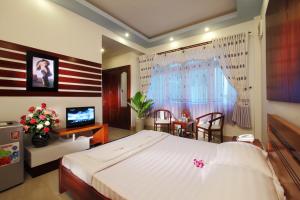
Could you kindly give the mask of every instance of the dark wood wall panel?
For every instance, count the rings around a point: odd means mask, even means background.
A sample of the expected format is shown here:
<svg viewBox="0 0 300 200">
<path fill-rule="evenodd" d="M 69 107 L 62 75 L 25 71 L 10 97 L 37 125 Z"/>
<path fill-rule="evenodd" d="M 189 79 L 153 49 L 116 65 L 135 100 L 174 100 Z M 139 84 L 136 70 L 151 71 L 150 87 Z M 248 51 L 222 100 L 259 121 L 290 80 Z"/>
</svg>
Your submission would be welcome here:
<svg viewBox="0 0 300 200">
<path fill-rule="evenodd" d="M 3 69 L 0 69 L 0 76 L 2 77 L 17 78 L 26 78 L 26 76 L 25 72 L 12 71 Z"/>
<path fill-rule="evenodd" d="M 6 80 L 0 80 L 0 84 L 3 88 L 3 86 L 10 87 L 26 87 L 26 82 L 24 81 Z"/>
<path fill-rule="evenodd" d="M 0 41 L 0 96 L 59 96 L 98 97 L 102 97 L 102 73 L 101 64 L 92 62 L 59 54 L 25 46 L 1 40 Z M 58 92 L 40 92 L 26 91 L 26 51 L 32 51 L 53 56 L 59 58 Z"/>
<path fill-rule="evenodd" d="M 7 51 L 1 50 L 0 51 L 0 57 L 11 59 L 13 59 L 22 61 L 26 61 L 26 57 L 25 54 L 21 54 Z"/>
<path fill-rule="evenodd" d="M 0 60 L 0 67 L 2 67 L 14 69 L 20 69 L 25 70 L 26 68 L 26 64 L 22 63 L 19 63 L 11 61 Z"/>
<path fill-rule="evenodd" d="M 80 64 L 97 67 L 100 67 L 101 70 L 101 64 L 89 61 L 76 58 L 67 56 L 60 54 L 55 53 L 46 51 L 39 49 L 34 48 L 21 45 L 14 43 L 9 42 L 1 40 L 0 41 L 0 47 L 1 47 L 12 50 L 23 52 L 30 51 L 34 51 L 39 52 L 43 54 L 46 54 L 51 55 L 51 56 L 60 58 L 62 60 L 75 63 Z"/>
<path fill-rule="evenodd" d="M 89 80 L 83 79 L 79 79 L 67 77 L 59 77 L 59 82 L 75 82 L 85 84 L 100 85 L 102 85 L 102 82 L 101 81 Z"/>
<path fill-rule="evenodd" d="M 72 64 L 68 63 L 60 62 L 60 67 L 68 68 L 70 69 L 81 70 L 86 72 L 101 73 L 101 69 L 100 68 L 96 69 L 98 68 L 85 67 L 81 65 L 80 67 L 80 65 Z"/>
<path fill-rule="evenodd" d="M 72 71 L 61 69 L 59 69 L 59 74 L 63 75 L 67 75 L 80 77 L 89 78 L 100 80 L 101 79 L 101 75 L 100 74 L 98 75 L 92 74 L 81 72 Z"/>
<path fill-rule="evenodd" d="M 292 102 L 300 102 L 300 11 L 300 0 L 273 0 L 269 2 L 266 19 L 266 36 L 267 48 L 266 52 L 267 56 L 267 96 L 268 100 Z"/>
</svg>

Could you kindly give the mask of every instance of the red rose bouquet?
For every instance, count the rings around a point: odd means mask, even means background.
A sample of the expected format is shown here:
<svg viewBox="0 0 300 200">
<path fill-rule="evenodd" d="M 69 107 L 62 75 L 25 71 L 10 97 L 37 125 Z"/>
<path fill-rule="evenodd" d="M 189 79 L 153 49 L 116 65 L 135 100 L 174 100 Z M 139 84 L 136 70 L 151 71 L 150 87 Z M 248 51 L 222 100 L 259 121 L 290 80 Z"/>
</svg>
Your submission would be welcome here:
<svg viewBox="0 0 300 200">
<path fill-rule="evenodd" d="M 33 134 L 44 135 L 49 133 L 49 131 L 59 123 L 59 120 L 55 111 L 47 108 L 46 104 L 42 103 L 40 107 L 36 107 L 32 106 L 28 109 L 29 113 L 30 114 L 24 115 L 22 116 L 20 122 L 23 126 L 25 133 L 29 134 Z"/>
</svg>

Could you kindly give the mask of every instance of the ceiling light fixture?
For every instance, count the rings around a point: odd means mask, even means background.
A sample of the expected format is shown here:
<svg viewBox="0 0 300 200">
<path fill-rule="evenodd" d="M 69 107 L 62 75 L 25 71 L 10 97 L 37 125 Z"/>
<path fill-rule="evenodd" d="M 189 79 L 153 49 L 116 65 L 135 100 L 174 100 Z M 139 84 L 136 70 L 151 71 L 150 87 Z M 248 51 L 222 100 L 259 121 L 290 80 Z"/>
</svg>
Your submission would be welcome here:
<svg viewBox="0 0 300 200">
<path fill-rule="evenodd" d="M 169 41 L 173 41 L 175 39 L 172 37 L 170 37 Z"/>
<path fill-rule="evenodd" d="M 125 37 L 129 37 L 130 35 L 127 31 L 125 34 Z"/>
<path fill-rule="evenodd" d="M 103 47 L 101 50 L 101 52 L 102 54 L 105 50 Z"/>
<path fill-rule="evenodd" d="M 204 31 L 207 32 L 210 30 L 209 27 L 205 27 Z"/>
</svg>

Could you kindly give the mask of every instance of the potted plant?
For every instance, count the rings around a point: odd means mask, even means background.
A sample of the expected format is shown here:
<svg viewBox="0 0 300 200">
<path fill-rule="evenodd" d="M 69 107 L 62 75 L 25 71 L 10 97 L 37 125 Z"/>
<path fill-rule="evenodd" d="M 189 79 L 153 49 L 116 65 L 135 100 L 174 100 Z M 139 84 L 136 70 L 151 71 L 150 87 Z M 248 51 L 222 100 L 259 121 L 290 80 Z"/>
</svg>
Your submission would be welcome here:
<svg viewBox="0 0 300 200">
<path fill-rule="evenodd" d="M 144 128 L 144 123 L 145 117 L 147 113 L 153 104 L 153 100 L 151 99 L 147 99 L 146 95 L 142 94 L 139 90 L 131 99 L 130 98 L 131 102 L 127 104 L 137 113 L 136 124 L 136 130 L 137 132 L 143 130 Z"/>
<path fill-rule="evenodd" d="M 53 110 L 47 109 L 46 103 L 42 103 L 40 107 L 31 106 L 28 110 L 30 114 L 24 115 L 22 116 L 20 122 L 23 126 L 23 128 L 26 134 L 28 134 L 32 135 L 32 144 L 36 147 L 40 147 L 47 146 L 49 138 L 50 138 L 49 133 L 54 126 L 59 123 L 59 120 L 55 111 Z"/>
</svg>

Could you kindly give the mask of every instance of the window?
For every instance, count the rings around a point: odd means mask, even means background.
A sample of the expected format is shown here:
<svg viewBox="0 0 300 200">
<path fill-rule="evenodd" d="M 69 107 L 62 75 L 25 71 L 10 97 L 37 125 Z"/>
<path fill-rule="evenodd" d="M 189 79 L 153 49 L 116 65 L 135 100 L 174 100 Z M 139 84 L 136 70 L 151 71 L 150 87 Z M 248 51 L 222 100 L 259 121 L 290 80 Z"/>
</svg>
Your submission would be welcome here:
<svg viewBox="0 0 300 200">
<path fill-rule="evenodd" d="M 228 81 L 224 75 L 217 62 L 213 60 L 203 61 L 193 60 L 183 63 L 175 63 L 165 66 L 156 66 L 152 72 L 152 77 L 150 87 L 148 91 L 148 97 L 154 100 L 154 109 L 163 108 L 170 110 L 176 117 L 180 117 L 183 110 L 188 109 L 192 118 L 214 111 L 224 112 L 227 116 L 232 112 L 234 104 L 235 104 L 237 95 L 235 90 Z"/>
</svg>

